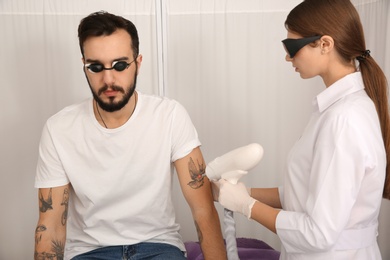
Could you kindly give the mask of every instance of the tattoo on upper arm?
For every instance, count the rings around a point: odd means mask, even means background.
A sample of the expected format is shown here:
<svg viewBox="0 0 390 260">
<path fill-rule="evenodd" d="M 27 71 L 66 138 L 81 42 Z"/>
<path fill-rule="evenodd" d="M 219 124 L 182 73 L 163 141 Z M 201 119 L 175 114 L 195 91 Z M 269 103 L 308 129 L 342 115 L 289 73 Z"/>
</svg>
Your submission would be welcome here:
<svg viewBox="0 0 390 260">
<path fill-rule="evenodd" d="M 190 156 L 190 161 L 188 162 L 188 166 L 190 174 L 192 181 L 191 180 L 188 184 L 191 188 L 196 189 L 197 189 L 203 186 L 204 182 L 205 167 L 203 163 L 201 164 L 200 165 L 198 161 L 198 168 L 196 167 L 194 162 L 192 158 Z"/>
<path fill-rule="evenodd" d="M 66 225 L 68 212 L 69 195 L 69 192 L 67 188 L 64 189 L 64 190 L 62 203 L 60 204 L 64 206 L 64 211 L 62 215 L 61 221 L 62 225 Z"/>
<path fill-rule="evenodd" d="M 203 236 L 201 231 L 199 227 L 197 222 L 196 221 L 194 222 L 196 229 L 197 233 L 199 242 L 201 244 L 203 241 Z"/>
<path fill-rule="evenodd" d="M 50 209 L 53 209 L 52 204 L 52 189 L 51 187 L 47 198 L 45 199 L 43 196 L 42 192 L 41 190 L 39 196 L 40 204 L 40 212 L 45 212 Z"/>
</svg>

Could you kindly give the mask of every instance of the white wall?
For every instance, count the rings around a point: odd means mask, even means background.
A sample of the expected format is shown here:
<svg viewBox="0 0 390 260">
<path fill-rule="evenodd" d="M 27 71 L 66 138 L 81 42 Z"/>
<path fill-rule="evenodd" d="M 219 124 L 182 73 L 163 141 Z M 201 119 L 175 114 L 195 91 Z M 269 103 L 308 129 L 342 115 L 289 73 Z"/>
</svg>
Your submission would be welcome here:
<svg viewBox="0 0 390 260">
<path fill-rule="evenodd" d="M 301 1 L 295 0 L 244 0 L 238 1 L 216 0 L 161 0 L 163 15 L 156 15 L 156 0 L 115 0 L 111 1 L 81 0 L 0 0 L 0 79 L 1 85 L 0 106 L 0 204 L 3 208 L 0 220 L 0 259 L 32 259 L 34 243 L 34 232 L 38 214 L 37 192 L 33 187 L 38 143 L 42 127 L 47 118 L 65 106 L 90 96 L 82 71 L 77 35 L 77 27 L 81 18 L 94 11 L 104 9 L 124 16 L 132 20 L 138 28 L 140 36 L 140 48 L 144 58 L 137 87 L 143 92 L 157 94 L 162 93 L 178 100 L 187 108 L 198 130 L 202 143 L 202 149 L 207 162 L 234 148 L 253 142 L 261 143 L 266 151 L 262 162 L 242 180 L 249 185 L 262 186 L 275 186 L 280 184 L 286 155 L 294 142 L 299 136 L 309 116 L 312 97 L 324 88 L 319 78 L 303 81 L 284 60 L 285 54 L 280 40 L 287 37 L 283 24 L 288 11 Z M 354 0 L 365 27 L 367 45 L 390 79 L 389 30 L 389 5 L 387 0 Z M 261 239 L 278 249 L 280 245 L 278 237 L 259 225 L 236 214 L 237 236 Z M 190 212 L 176 184 L 174 197 L 184 240 L 196 240 L 196 234 Z M 390 237 L 390 201 L 384 201 L 380 218 L 380 228 L 379 241 L 384 259 L 390 259 L 390 250 L 387 244 Z M 156 20 L 164 21 L 163 30 Z M 165 66 L 162 71 L 158 64 Z"/>
</svg>

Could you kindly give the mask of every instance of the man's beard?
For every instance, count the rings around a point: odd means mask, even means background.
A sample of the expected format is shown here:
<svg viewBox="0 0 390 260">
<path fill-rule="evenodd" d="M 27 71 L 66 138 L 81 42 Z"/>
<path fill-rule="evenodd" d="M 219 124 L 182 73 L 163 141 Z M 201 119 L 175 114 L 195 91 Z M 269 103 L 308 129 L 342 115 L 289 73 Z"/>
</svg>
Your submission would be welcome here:
<svg viewBox="0 0 390 260">
<path fill-rule="evenodd" d="M 137 75 L 137 71 L 134 76 L 134 81 L 126 90 L 123 88 L 119 86 L 114 85 L 110 87 L 107 86 L 109 85 L 105 85 L 97 91 L 99 93 L 95 93 L 92 88 L 87 77 L 87 81 L 88 83 L 94 99 L 98 104 L 100 108 L 107 112 L 112 112 L 120 110 L 127 104 L 134 93 L 136 87 Z M 105 102 L 98 96 L 105 91 L 110 88 L 115 91 L 117 91 L 123 93 L 123 97 L 120 101 L 116 102 L 114 102 L 114 97 L 110 97 L 108 103 Z"/>
</svg>

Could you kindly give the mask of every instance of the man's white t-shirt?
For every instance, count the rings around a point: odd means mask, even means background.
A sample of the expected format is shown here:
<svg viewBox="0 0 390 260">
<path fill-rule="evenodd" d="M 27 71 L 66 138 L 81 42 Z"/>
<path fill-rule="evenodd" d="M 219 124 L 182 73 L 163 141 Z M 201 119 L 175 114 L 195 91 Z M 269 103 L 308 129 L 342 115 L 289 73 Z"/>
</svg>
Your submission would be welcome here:
<svg viewBox="0 0 390 260">
<path fill-rule="evenodd" d="M 121 127 L 114 129 L 106 129 L 99 124 L 94 116 L 92 99 L 67 107 L 49 119 L 44 127 L 39 148 L 39 156 L 35 184 L 35 188 L 48 188 L 71 184 L 67 228 L 67 238 L 65 248 L 65 260 L 80 254 L 103 246 L 135 244 L 141 242 L 158 242 L 171 244 L 185 250 L 179 231 L 180 226 L 175 220 L 175 214 L 171 198 L 173 170 L 173 162 L 187 155 L 200 144 L 197 133 L 185 109 L 176 101 L 161 97 L 146 95 L 138 92 L 138 100 L 136 108 L 130 119 Z"/>
</svg>

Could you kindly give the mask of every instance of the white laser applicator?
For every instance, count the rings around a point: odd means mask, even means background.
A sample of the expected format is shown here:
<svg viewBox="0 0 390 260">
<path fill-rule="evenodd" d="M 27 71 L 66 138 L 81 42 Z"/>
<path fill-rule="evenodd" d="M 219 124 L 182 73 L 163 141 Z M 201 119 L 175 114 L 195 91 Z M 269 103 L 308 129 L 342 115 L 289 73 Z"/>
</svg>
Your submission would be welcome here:
<svg viewBox="0 0 390 260">
<path fill-rule="evenodd" d="M 235 149 L 215 159 L 208 164 L 205 171 L 207 177 L 211 180 L 216 181 L 222 178 L 234 184 L 236 184 L 240 178 L 257 165 L 262 158 L 263 154 L 263 150 L 262 146 L 256 143 L 254 143 Z M 235 223 L 233 215 L 233 212 L 225 208 L 224 213 L 225 238 L 228 257 L 229 260 L 239 260 L 236 240 Z"/>
</svg>

